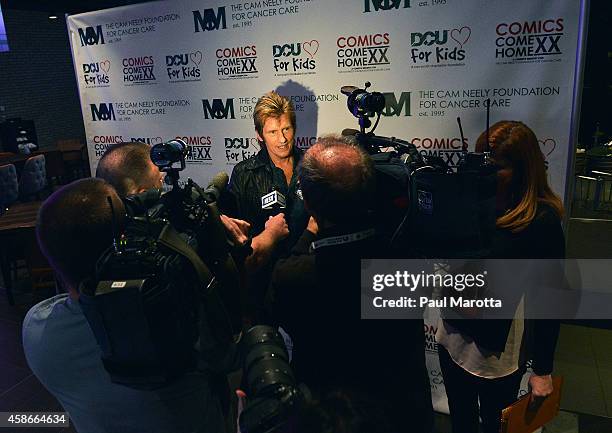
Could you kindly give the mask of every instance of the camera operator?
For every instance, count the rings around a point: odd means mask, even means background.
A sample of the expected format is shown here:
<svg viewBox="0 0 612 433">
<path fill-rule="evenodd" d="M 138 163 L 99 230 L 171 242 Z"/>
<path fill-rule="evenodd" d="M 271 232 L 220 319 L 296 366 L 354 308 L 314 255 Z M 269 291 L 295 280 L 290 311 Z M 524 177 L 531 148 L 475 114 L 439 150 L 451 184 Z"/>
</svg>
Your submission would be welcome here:
<svg viewBox="0 0 612 433">
<path fill-rule="evenodd" d="M 122 198 L 146 192 L 150 190 L 162 188 L 165 175 L 150 159 L 150 148 L 147 144 L 140 142 L 124 142 L 109 146 L 101 158 L 96 171 L 96 177 L 104 179 L 113 186 Z M 250 224 L 245 221 L 221 215 L 221 220 L 230 238 L 240 245 L 247 243 Z"/>
<path fill-rule="evenodd" d="M 273 91 L 262 96 L 255 105 L 253 117 L 256 135 L 261 147 L 258 154 L 236 165 L 233 170 L 229 186 L 232 198 L 224 209 L 228 214 L 245 220 L 251 224 L 253 254 L 246 259 L 246 268 L 251 274 L 251 283 L 249 291 L 254 308 L 259 312 L 268 282 L 271 263 L 283 248 L 287 249 L 295 242 L 306 226 L 308 217 L 298 193 L 296 170 L 303 153 L 294 143 L 296 120 L 293 104 L 286 98 Z M 262 209 L 262 198 L 273 192 L 280 194 L 285 203 L 276 207 L 276 211 Z"/>
<path fill-rule="evenodd" d="M 40 381 L 59 401 L 68 413 L 77 431 L 89 433 L 142 432 L 223 432 L 223 417 L 217 395 L 213 392 L 209 375 L 197 372 L 188 373 L 170 384 L 155 390 L 140 390 L 113 383 L 101 360 L 101 350 L 79 303 L 79 287 L 93 277 L 98 259 L 113 243 L 113 233 L 123 229 L 125 209 L 121 200 L 111 185 L 103 180 L 89 178 L 74 182 L 56 191 L 43 203 L 38 216 L 36 231 L 40 248 L 68 292 L 46 300 L 36 305 L 28 312 L 23 325 L 23 340 L 24 350 L 29 366 Z"/>
<path fill-rule="evenodd" d="M 128 213 L 142 213 L 159 201 L 160 191 L 166 173 L 160 171 L 159 167 L 152 162 L 150 153 L 151 149 L 147 144 L 140 142 L 125 142 L 113 145 L 108 148 L 100 160 L 96 172 L 96 176 L 104 179 L 116 188 L 121 197 L 129 199 Z M 207 335 L 200 335 L 200 350 L 207 359 L 206 364 L 216 373 L 215 387 L 216 393 L 221 399 L 223 412 L 227 417 L 230 410 L 231 398 L 227 381 L 225 375 L 238 367 L 235 349 L 218 352 L 218 348 L 206 344 L 214 339 L 210 332 L 214 333 L 214 327 L 221 326 L 212 319 L 212 323 L 201 323 L 200 332 Z M 235 245 L 243 245 L 249 240 L 248 235 L 250 224 L 242 220 L 220 215 L 220 219 L 227 235 Z M 239 299 L 231 299 L 231 294 L 237 291 L 236 286 L 230 290 L 221 290 L 221 295 L 226 303 L 238 303 Z M 202 247 L 209 250 L 216 248 L 204 240 Z M 239 284 L 239 280 L 231 280 L 224 283 L 234 286 Z M 218 280 L 224 281 L 217 275 Z"/>
<path fill-rule="evenodd" d="M 315 395 L 337 387 L 368 393 L 388 410 L 387 416 L 393 423 L 395 431 L 427 432 L 431 429 L 432 413 L 429 383 L 425 366 L 423 320 L 381 321 L 360 319 L 360 267 L 362 258 L 380 257 L 384 247 L 376 237 L 370 206 L 374 201 L 374 177 L 371 159 L 362 149 L 351 144 L 343 137 L 330 136 L 321 139 L 306 152 L 300 166 L 299 179 L 306 209 L 312 214 L 308 227 L 292 250 L 289 257 L 278 261 L 273 272 L 269 295 L 273 315 L 294 340 L 293 361 L 296 376 L 310 387 Z"/>
</svg>

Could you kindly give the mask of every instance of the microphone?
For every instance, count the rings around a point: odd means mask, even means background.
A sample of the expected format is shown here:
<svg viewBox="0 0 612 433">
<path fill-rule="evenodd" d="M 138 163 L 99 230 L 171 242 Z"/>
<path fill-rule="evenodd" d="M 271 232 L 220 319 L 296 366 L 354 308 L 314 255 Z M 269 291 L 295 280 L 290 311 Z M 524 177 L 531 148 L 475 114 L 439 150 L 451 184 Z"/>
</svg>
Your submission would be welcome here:
<svg viewBox="0 0 612 433">
<path fill-rule="evenodd" d="M 346 86 L 342 86 L 341 89 L 341 93 L 347 96 L 348 96 L 352 95 L 354 91 L 358 90 L 360 89 L 356 86 L 352 86 L 348 85 Z"/>
<path fill-rule="evenodd" d="M 360 133 L 360 131 L 355 129 L 350 128 L 346 128 L 342 130 L 341 135 L 350 137 L 351 136 L 355 136 Z"/>
<path fill-rule="evenodd" d="M 261 197 L 261 208 L 264 210 L 271 210 L 275 213 L 279 213 L 281 209 L 285 209 L 286 205 L 286 197 L 273 186 L 273 191 Z"/>
<path fill-rule="evenodd" d="M 208 200 L 206 201 L 214 202 L 218 201 L 221 195 L 225 189 L 229 181 L 229 177 L 226 172 L 222 171 L 215 175 L 212 179 L 207 187 L 203 192 Z"/>
</svg>

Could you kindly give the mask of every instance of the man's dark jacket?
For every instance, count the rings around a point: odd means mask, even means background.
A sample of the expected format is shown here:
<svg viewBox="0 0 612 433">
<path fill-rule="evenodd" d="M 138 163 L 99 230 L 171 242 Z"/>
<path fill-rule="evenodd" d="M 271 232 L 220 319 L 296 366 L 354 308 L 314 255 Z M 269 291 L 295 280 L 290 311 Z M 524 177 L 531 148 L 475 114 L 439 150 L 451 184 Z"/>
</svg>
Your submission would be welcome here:
<svg viewBox="0 0 612 433">
<path fill-rule="evenodd" d="M 309 252 L 310 244 L 318 237 L 305 230 L 288 258 L 279 260 L 275 266 L 268 295 L 269 304 L 275 318 L 293 339 L 293 365 L 297 379 L 312 388 L 315 393 L 339 388 L 366 392 L 372 399 L 381 403 L 400 431 L 420 433 L 429 431 L 432 414 L 430 387 L 425 365 L 423 320 L 360 320 L 360 259 L 377 257 L 378 242 L 373 238 L 355 242 L 317 248 L 313 254 Z M 317 239 L 360 231 L 363 227 L 355 226 L 321 232 Z"/>
<path fill-rule="evenodd" d="M 263 310 L 263 301 L 268 284 L 273 264 L 277 258 L 286 254 L 297 240 L 305 228 L 308 218 L 302 199 L 298 196 L 297 175 L 297 167 L 304 153 L 294 145 L 293 149 L 294 163 L 294 173 L 289 186 L 282 170 L 273 164 L 263 143 L 262 148 L 258 154 L 237 164 L 233 169 L 229 187 L 229 194 L 225 194 L 221 205 L 224 213 L 230 216 L 242 219 L 251 224 L 250 235 L 254 237 L 258 235 L 264 230 L 266 221 L 274 213 L 261 209 L 261 197 L 275 189 L 284 195 L 286 199 L 285 217 L 289 228 L 289 237 L 279 244 L 275 249 L 270 262 L 250 276 L 249 282 L 248 293 L 252 319 L 257 323 L 267 323 L 268 319 Z"/>
<path fill-rule="evenodd" d="M 255 236 L 264 230 L 265 223 L 272 214 L 261 209 L 261 200 L 262 196 L 269 193 L 274 189 L 280 192 L 285 196 L 287 201 L 285 215 L 289 225 L 290 232 L 295 234 L 296 241 L 307 223 L 307 219 L 302 200 L 297 196 L 297 166 L 303 155 L 302 151 L 294 145 L 293 149 L 294 163 L 294 174 L 289 186 L 281 169 L 274 166 L 264 145 L 262 145 L 262 149 L 254 156 L 237 164 L 233 169 L 229 187 L 232 196 L 224 210 L 226 214 L 245 220 L 251 224 L 250 235 Z"/>
</svg>

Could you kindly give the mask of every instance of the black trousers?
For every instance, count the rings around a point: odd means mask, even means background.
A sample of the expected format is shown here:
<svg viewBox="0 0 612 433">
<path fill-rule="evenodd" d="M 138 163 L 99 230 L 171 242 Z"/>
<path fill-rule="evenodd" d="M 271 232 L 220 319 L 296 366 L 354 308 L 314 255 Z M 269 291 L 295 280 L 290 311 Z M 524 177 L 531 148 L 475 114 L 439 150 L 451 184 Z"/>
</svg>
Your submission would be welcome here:
<svg viewBox="0 0 612 433">
<path fill-rule="evenodd" d="M 483 433 L 500 433 L 500 424 L 501 410 L 516 401 L 521 380 L 526 368 L 521 368 L 516 372 L 504 377 L 493 379 L 482 378 L 471 374 L 455 363 L 447 351 L 442 345 L 438 345 L 440 363 L 449 404 L 452 428 L 452 433 L 478 433 L 479 413 L 482 420 Z M 477 403 L 480 399 L 480 411 Z"/>
</svg>

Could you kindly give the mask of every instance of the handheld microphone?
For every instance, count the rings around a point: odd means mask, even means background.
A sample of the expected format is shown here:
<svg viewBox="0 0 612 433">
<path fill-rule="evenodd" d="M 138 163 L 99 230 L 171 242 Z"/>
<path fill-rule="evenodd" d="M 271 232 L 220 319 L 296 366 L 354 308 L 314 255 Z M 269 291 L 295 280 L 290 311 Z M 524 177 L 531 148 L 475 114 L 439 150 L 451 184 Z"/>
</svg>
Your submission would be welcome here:
<svg viewBox="0 0 612 433">
<path fill-rule="evenodd" d="M 286 207 L 286 199 L 284 195 L 275 188 L 273 188 L 273 191 L 261 197 L 261 206 L 263 210 L 269 210 L 274 211 L 276 214 Z"/>
<path fill-rule="evenodd" d="M 222 171 L 215 175 L 212 179 L 207 187 L 203 192 L 207 200 L 211 202 L 218 202 L 219 198 L 225 189 L 229 181 L 229 177 L 226 172 Z"/>
</svg>

